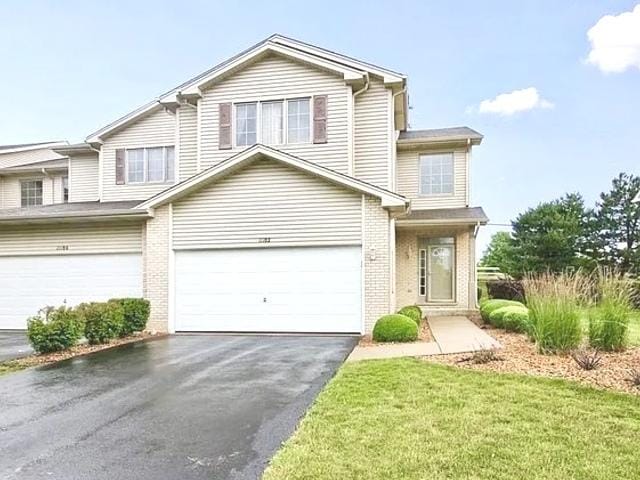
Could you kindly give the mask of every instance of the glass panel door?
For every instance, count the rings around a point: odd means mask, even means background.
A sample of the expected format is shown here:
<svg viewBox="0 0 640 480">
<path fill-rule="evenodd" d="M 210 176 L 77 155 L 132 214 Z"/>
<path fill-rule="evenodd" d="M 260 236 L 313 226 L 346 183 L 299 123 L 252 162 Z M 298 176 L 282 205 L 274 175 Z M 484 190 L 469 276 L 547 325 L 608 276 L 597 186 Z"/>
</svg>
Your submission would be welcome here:
<svg viewBox="0 0 640 480">
<path fill-rule="evenodd" d="M 428 245 L 428 277 L 429 275 L 427 301 L 431 302 L 454 301 L 454 247 L 451 245 Z"/>
</svg>

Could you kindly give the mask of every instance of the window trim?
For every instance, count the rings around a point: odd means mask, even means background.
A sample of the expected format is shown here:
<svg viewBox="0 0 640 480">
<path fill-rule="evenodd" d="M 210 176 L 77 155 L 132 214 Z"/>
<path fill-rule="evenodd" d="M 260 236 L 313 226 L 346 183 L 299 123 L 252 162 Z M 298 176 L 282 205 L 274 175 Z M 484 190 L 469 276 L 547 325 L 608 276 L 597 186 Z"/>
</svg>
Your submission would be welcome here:
<svg viewBox="0 0 640 480">
<path fill-rule="evenodd" d="M 167 148 L 174 148 L 174 176 L 175 178 L 176 146 L 172 144 L 161 144 L 159 145 L 150 145 L 125 147 L 125 185 L 159 185 L 174 184 L 176 179 L 168 179 L 167 174 L 168 170 L 167 165 Z M 148 181 L 148 149 L 163 148 L 163 180 Z M 129 151 L 134 150 L 143 150 L 143 181 L 130 181 L 129 176 Z"/>
<path fill-rule="evenodd" d="M 262 104 L 271 103 L 282 102 L 283 106 L 282 114 L 283 116 L 283 124 L 282 143 L 276 144 L 269 144 L 269 146 L 300 145 L 306 145 L 313 144 L 313 95 L 307 96 L 278 97 L 274 98 L 268 97 L 232 102 L 231 120 L 232 122 L 232 149 L 243 148 L 247 148 L 253 145 L 237 145 L 237 105 L 256 104 L 256 144 L 263 144 L 262 133 Z M 289 102 L 295 100 L 307 100 L 309 103 L 309 135 L 307 140 L 302 142 L 289 143 L 288 132 L 288 116 Z"/>
<path fill-rule="evenodd" d="M 44 177 L 31 177 L 29 178 L 23 178 L 19 179 L 20 191 L 20 207 L 23 208 L 35 207 L 44 205 Z M 40 182 L 41 186 L 41 203 L 34 205 L 23 205 L 22 198 L 22 190 L 23 184 L 30 182 Z"/>
<path fill-rule="evenodd" d="M 418 196 L 426 198 L 437 198 L 439 197 L 448 198 L 456 196 L 456 190 L 455 171 L 456 167 L 455 150 L 432 150 L 434 151 L 419 152 L 417 156 L 417 166 Z M 452 189 L 450 193 L 423 193 L 422 174 L 422 157 L 441 155 L 450 153 L 452 162 Z"/>
</svg>

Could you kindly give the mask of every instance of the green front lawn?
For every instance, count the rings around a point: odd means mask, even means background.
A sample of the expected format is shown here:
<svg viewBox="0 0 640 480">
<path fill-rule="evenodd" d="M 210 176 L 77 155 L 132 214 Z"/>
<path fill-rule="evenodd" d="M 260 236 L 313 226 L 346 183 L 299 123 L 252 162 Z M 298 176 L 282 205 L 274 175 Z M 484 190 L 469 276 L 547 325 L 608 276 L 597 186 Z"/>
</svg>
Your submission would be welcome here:
<svg viewBox="0 0 640 480">
<path fill-rule="evenodd" d="M 293 479 L 554 479 L 640 479 L 640 397 L 594 390 L 564 381 L 502 374 L 485 373 L 436 365 L 412 359 L 353 362 L 346 364 L 320 396 L 296 433 L 276 456 L 265 474 L 266 480 Z"/>
</svg>

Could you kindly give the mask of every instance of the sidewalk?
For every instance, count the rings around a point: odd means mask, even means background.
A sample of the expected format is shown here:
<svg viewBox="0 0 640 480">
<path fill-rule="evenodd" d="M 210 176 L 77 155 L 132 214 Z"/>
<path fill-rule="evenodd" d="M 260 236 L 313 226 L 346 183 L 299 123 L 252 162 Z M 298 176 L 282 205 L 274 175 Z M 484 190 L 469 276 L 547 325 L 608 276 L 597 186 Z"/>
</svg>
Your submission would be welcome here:
<svg viewBox="0 0 640 480">
<path fill-rule="evenodd" d="M 441 317 L 434 317 L 428 320 L 431 331 L 435 341 L 425 342 L 381 344 L 369 346 L 356 346 L 347 359 L 347 361 L 404 357 L 410 357 L 462 353 L 492 348 L 501 348 L 500 344 L 476 325 L 464 316 L 443 316 Z"/>
</svg>

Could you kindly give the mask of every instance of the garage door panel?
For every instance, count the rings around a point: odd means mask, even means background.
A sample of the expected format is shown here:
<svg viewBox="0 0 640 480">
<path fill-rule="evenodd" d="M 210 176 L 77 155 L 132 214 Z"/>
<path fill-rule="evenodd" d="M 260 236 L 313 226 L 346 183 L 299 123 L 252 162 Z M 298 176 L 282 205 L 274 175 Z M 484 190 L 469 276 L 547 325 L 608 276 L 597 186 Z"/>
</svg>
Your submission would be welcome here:
<svg viewBox="0 0 640 480">
<path fill-rule="evenodd" d="M 176 251 L 176 331 L 246 331 L 301 332 L 359 332 L 361 327 L 361 250 L 359 246 L 319 247 L 184 251 Z"/>
<path fill-rule="evenodd" d="M 26 319 L 36 314 L 40 308 L 49 305 L 58 306 L 64 303 L 71 306 L 88 301 L 102 301 L 113 297 L 142 296 L 142 262 L 140 254 L 106 254 L 100 255 L 30 256 L 0 258 L 0 329 L 26 329 Z"/>
</svg>

